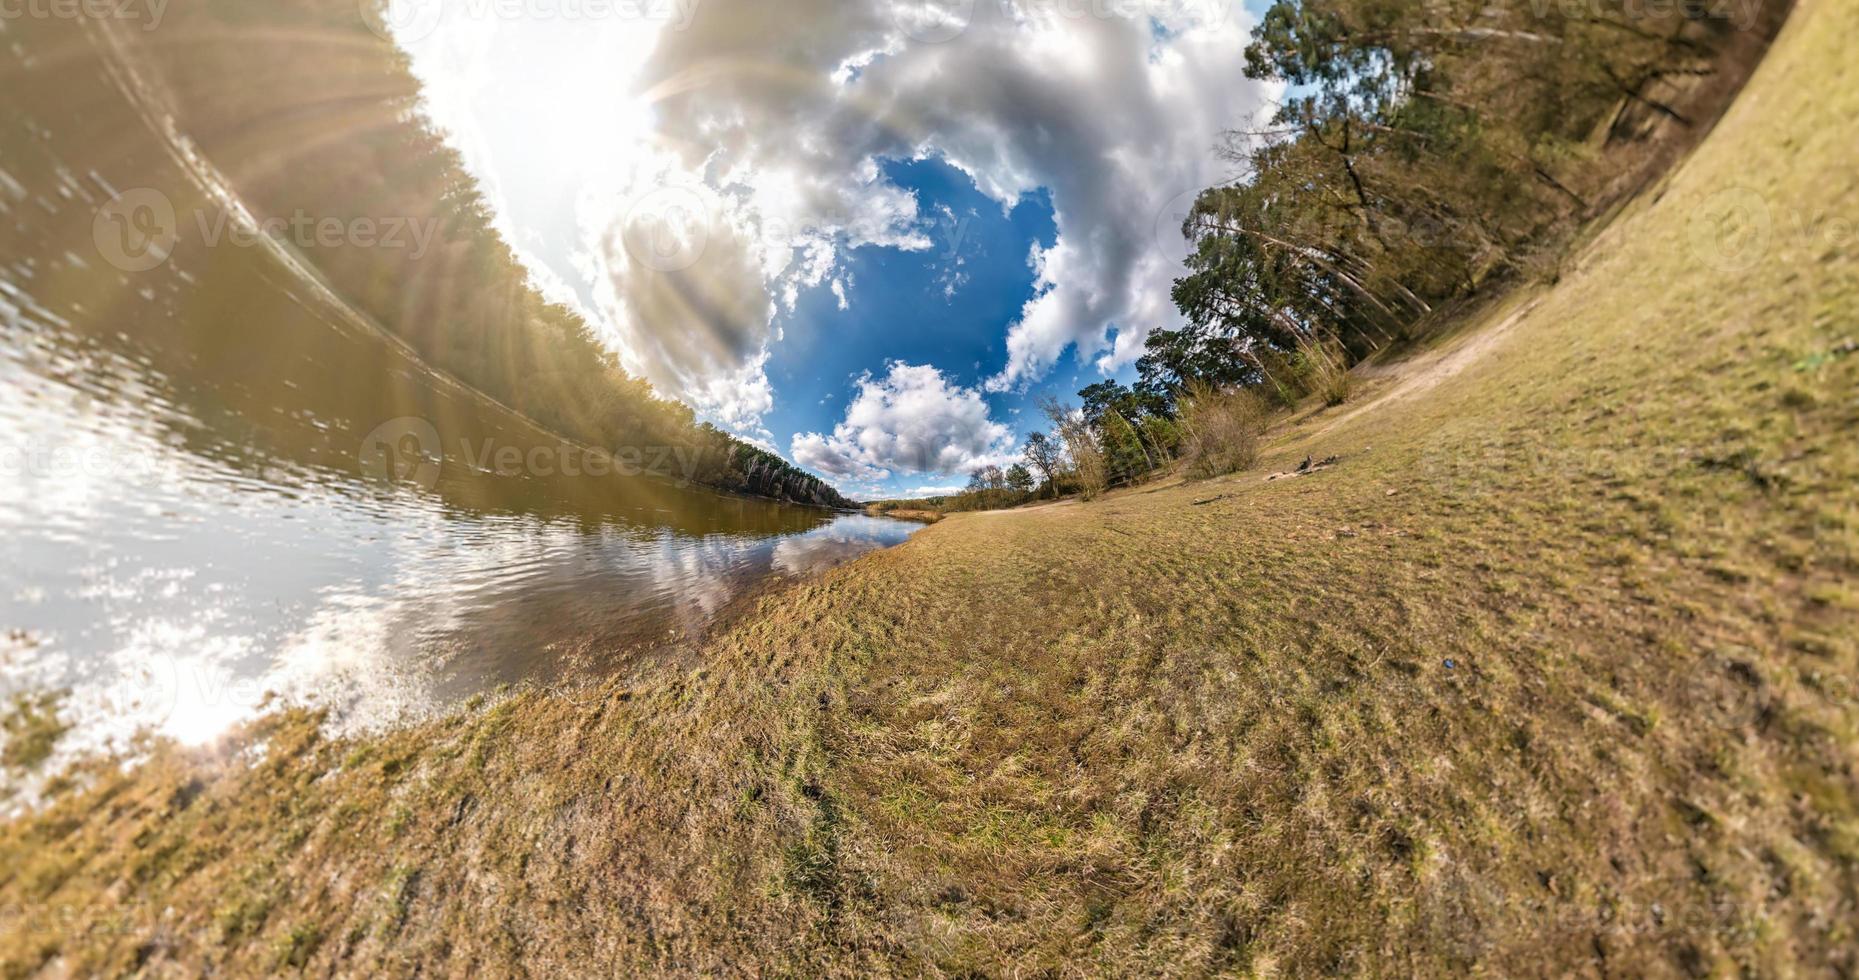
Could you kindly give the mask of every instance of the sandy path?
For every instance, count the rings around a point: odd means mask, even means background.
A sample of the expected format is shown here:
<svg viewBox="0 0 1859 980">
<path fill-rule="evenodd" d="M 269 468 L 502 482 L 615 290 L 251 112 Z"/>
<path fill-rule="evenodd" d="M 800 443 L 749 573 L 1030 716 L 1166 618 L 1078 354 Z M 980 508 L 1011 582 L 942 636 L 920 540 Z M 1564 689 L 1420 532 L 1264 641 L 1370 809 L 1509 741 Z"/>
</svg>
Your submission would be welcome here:
<svg viewBox="0 0 1859 980">
<path fill-rule="evenodd" d="M 1394 366 L 1391 371 L 1398 379 L 1394 386 L 1373 399 L 1356 406 L 1332 419 L 1308 434 L 1307 438 L 1321 437 L 1367 413 L 1380 412 L 1398 403 L 1426 393 L 1484 358 L 1506 341 L 1515 327 L 1537 308 L 1541 300 L 1534 299 L 1495 325 L 1479 330 L 1449 348 L 1419 356 Z"/>
</svg>

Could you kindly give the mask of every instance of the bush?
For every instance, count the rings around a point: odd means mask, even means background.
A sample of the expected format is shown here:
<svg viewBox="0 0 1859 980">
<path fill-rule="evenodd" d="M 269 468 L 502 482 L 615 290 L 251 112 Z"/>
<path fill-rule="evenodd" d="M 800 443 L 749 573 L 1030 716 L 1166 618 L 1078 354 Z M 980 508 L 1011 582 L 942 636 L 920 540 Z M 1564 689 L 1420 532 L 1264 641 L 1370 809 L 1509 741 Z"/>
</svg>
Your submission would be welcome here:
<svg viewBox="0 0 1859 980">
<path fill-rule="evenodd" d="M 1351 392 L 1352 380 L 1342 351 L 1319 341 L 1307 339 L 1299 343 L 1297 360 L 1301 384 L 1305 391 L 1322 399 L 1327 406 L 1334 407 L 1347 402 Z"/>
<path fill-rule="evenodd" d="M 1078 411 L 1052 398 L 1042 399 L 1041 408 L 1053 425 L 1057 437 L 1071 463 L 1070 476 L 1083 498 L 1088 500 L 1097 497 L 1108 488 L 1110 477 L 1110 462 L 1091 427 Z"/>
<path fill-rule="evenodd" d="M 1107 490 L 1109 483 L 1110 469 L 1107 457 L 1083 422 L 1079 421 L 1061 428 L 1061 434 L 1073 463 L 1073 474 L 1084 499 L 1093 499 Z"/>
<path fill-rule="evenodd" d="M 1299 371 L 1297 354 L 1288 355 L 1274 348 L 1262 347 L 1253 353 L 1253 360 L 1261 379 L 1256 389 L 1276 402 L 1278 406 L 1287 409 L 1295 409 L 1307 392 L 1302 387 L 1304 380 Z"/>
<path fill-rule="evenodd" d="M 1198 388 L 1189 393 L 1181 402 L 1181 425 L 1188 477 L 1204 479 L 1249 469 L 1257 462 L 1260 437 L 1270 416 L 1259 393 L 1243 388 L 1222 389 Z"/>
</svg>

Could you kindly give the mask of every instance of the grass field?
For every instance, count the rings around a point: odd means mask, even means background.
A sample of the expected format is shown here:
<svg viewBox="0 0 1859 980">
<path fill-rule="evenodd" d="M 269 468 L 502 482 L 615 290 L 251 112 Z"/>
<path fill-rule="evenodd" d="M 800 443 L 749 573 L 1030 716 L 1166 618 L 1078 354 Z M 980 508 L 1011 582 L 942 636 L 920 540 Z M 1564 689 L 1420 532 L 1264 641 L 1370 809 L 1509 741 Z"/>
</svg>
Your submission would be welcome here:
<svg viewBox="0 0 1859 980">
<path fill-rule="evenodd" d="M 0 961 L 8 973 L 307 969 L 316 973 L 665 971 L 769 974 L 1486 973 L 1497 975 L 1845 974 L 1859 972 L 1859 438 L 1859 174 L 1851 122 L 1859 117 L 1859 4 L 1803 0 L 1768 61 L 1696 156 L 1572 255 L 1557 285 L 1520 293 L 1404 362 L 1367 366 L 1350 405 L 1304 412 L 1270 436 L 1260 470 L 1009 513 L 952 515 L 909 541 L 774 595 L 679 666 L 571 697 L 532 692 L 376 739 L 331 742 L 304 714 L 279 715 L 207 754 L 158 748 L 140 769 L 91 766 L 39 814 L 0 829 Z M 1267 480 L 1311 456 L 1339 461 L 1313 475 Z"/>
</svg>

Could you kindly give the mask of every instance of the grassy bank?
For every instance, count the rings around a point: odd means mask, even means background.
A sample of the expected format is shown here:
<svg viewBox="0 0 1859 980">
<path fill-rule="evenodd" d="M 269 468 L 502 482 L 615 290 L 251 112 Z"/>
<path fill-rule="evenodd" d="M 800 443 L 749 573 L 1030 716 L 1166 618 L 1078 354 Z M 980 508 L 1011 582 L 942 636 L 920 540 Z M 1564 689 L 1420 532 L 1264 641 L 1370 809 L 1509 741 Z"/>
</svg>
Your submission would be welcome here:
<svg viewBox="0 0 1859 980">
<path fill-rule="evenodd" d="M 947 516 L 939 510 L 924 508 L 882 508 L 873 506 L 866 511 L 871 515 L 930 524 L 938 523 Z"/>
<path fill-rule="evenodd" d="M 1354 403 L 1304 413 L 1268 438 L 1259 469 L 1214 481 L 1143 488 L 1083 504 L 951 517 L 910 540 L 777 594 L 678 668 L 576 696 L 533 693 L 371 740 L 330 742 L 307 715 L 280 715 L 207 754 L 158 748 L 142 768 L 82 771 L 43 813 L 0 829 L 0 960 L 8 972 L 308 968 L 313 972 L 677 970 L 731 973 L 1202 972 L 1779 973 L 1859 970 L 1859 708 L 1859 491 L 1859 352 L 1859 187 L 1849 122 L 1859 116 L 1859 5 L 1806 0 L 1740 102 L 1692 160 L 1583 248 L 1552 289 L 1521 295 L 1404 363 L 1365 371 Z M 1750 249 L 1728 252 L 1709 216 L 1731 203 L 1770 218 Z M 1266 480 L 1311 456 L 1339 461 L 1311 475 Z"/>
</svg>

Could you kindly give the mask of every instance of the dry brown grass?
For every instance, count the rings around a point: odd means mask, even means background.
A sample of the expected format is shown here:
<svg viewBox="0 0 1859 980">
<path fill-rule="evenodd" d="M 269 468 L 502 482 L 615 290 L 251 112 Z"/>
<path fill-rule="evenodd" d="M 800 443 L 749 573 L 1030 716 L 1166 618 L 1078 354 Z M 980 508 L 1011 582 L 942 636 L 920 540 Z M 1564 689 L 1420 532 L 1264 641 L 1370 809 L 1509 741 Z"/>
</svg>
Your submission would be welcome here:
<svg viewBox="0 0 1859 980">
<path fill-rule="evenodd" d="M 1182 455 L 1188 475 L 1195 479 L 1205 479 L 1249 469 L 1257 463 L 1261 437 L 1270 417 L 1269 411 L 1257 392 L 1244 389 L 1216 390 L 1202 386 L 1190 391 L 1182 401 L 1181 426 L 1183 434 Z"/>
<path fill-rule="evenodd" d="M 877 516 L 884 516 L 897 519 L 932 524 L 939 522 L 946 516 L 942 511 L 933 509 L 900 507 L 898 508 L 871 511 Z"/>
<path fill-rule="evenodd" d="M 1307 339 L 1300 343 L 1296 360 L 1299 385 L 1305 392 L 1318 398 L 1326 407 L 1340 406 L 1350 399 L 1355 380 L 1347 368 L 1344 356 L 1336 344 Z"/>
<path fill-rule="evenodd" d="M 0 719 L 0 733 L 4 733 L 4 742 L 0 744 L 0 765 L 10 770 L 29 771 L 37 769 L 50 757 L 58 742 L 68 730 L 68 726 L 60 720 L 58 711 L 63 697 L 55 693 L 17 694 Z"/>
<path fill-rule="evenodd" d="M 1859 330 L 1859 244 L 1828 235 L 1859 216 L 1849 121 L 1859 117 L 1859 5 L 1808 0 L 1741 101 L 1690 163 L 1610 230 L 1531 306 L 1491 343 L 1470 329 L 1414 391 L 1347 418 L 1286 428 L 1266 444 L 1262 470 L 1334 454 L 1339 464 L 1306 478 L 1265 483 L 1255 471 L 1199 484 L 1116 492 L 1095 503 L 958 517 L 772 598 L 686 662 L 568 700 L 537 692 L 373 740 L 329 742 L 304 715 L 272 718 L 214 754 L 158 749 L 139 770 L 97 765 L 42 813 L 0 829 L 0 962 L 10 972 L 257 972 L 300 963 L 316 973 L 1170 974 L 1811 975 L 1859 972 L 1859 649 L 1858 356 L 1839 353 Z M 1733 186 L 1778 217 L 1747 265 L 1701 267 L 1696 217 Z"/>
</svg>

